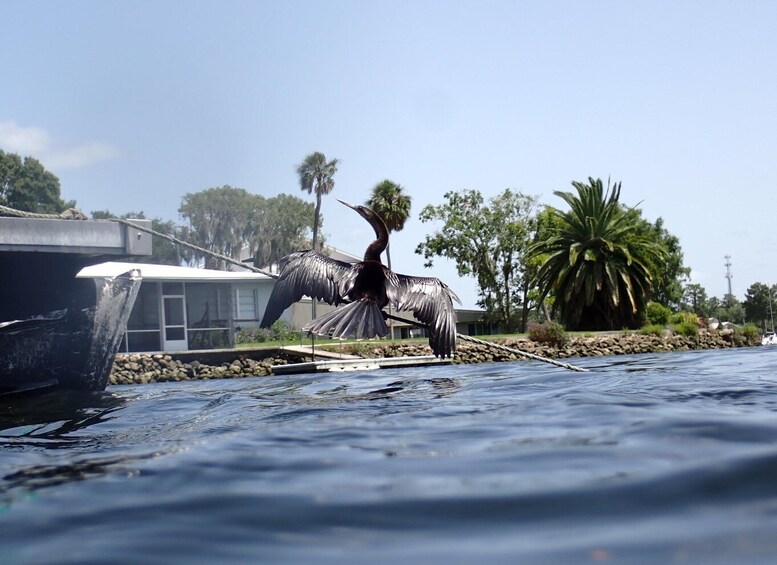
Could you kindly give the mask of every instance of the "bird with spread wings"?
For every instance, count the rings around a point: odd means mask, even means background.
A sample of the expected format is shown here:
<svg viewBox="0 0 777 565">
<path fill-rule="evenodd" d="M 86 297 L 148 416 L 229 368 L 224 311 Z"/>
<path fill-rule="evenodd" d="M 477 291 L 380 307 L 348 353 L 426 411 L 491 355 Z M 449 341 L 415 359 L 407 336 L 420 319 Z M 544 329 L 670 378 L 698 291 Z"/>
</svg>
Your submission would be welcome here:
<svg viewBox="0 0 777 565">
<path fill-rule="evenodd" d="M 440 357 L 451 357 L 456 345 L 456 318 L 453 302 L 461 303 L 455 293 L 444 283 L 437 278 L 402 275 L 392 271 L 382 264 L 380 257 L 388 245 L 388 230 L 379 215 L 369 208 L 340 201 L 360 214 L 375 229 L 376 239 L 367 248 L 363 260 L 353 264 L 331 258 L 314 251 L 303 251 L 290 254 L 279 261 L 280 271 L 261 323 L 262 328 L 271 326 L 290 305 L 306 296 L 338 307 L 315 319 L 302 329 L 312 333 L 343 339 L 347 338 L 364 339 L 385 337 L 389 333 L 383 310 L 390 302 L 397 311 L 410 311 L 417 320 L 425 325 L 429 334 L 429 343 L 434 354 Z"/>
</svg>

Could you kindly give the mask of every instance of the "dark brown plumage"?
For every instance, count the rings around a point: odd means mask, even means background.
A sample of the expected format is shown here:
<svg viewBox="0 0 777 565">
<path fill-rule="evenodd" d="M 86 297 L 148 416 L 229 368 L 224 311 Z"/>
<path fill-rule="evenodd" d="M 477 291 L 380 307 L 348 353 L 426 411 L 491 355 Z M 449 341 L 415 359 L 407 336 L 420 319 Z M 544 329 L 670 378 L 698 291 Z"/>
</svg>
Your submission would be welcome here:
<svg viewBox="0 0 777 565">
<path fill-rule="evenodd" d="M 438 278 L 409 276 L 395 273 L 382 264 L 380 257 L 388 244 L 388 230 L 379 215 L 369 208 L 339 201 L 354 210 L 369 222 L 375 230 L 376 238 L 367 248 L 363 260 L 354 264 L 332 259 L 314 251 L 292 253 L 280 260 L 280 272 L 261 323 L 261 327 L 268 327 L 279 318 L 286 308 L 306 296 L 340 307 L 317 318 L 303 328 L 312 333 L 340 338 L 368 339 L 387 336 L 388 330 L 382 310 L 390 303 L 399 311 L 411 311 L 416 319 L 428 326 L 430 345 L 436 356 L 450 357 L 455 348 L 456 328 L 453 300 L 460 302 L 457 296 Z"/>
</svg>

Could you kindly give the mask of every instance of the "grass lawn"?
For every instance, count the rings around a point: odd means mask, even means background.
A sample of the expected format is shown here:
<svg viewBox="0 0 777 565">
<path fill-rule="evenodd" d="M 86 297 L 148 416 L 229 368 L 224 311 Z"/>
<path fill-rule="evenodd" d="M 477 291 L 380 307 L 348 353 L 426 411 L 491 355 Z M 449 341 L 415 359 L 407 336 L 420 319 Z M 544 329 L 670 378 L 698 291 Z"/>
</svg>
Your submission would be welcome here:
<svg viewBox="0 0 777 565">
<path fill-rule="evenodd" d="M 427 343 L 427 338 L 398 339 L 394 340 L 385 339 L 379 340 L 342 340 L 326 338 L 317 336 L 315 340 L 315 346 L 335 346 L 341 344 L 345 344 L 362 343 L 368 345 L 373 343 L 377 345 L 386 343 L 401 344 Z M 274 348 L 295 345 L 310 346 L 312 342 L 311 338 L 301 331 L 298 339 L 282 341 L 274 341 L 252 342 L 240 343 L 236 345 L 236 349 Z M 527 338 L 527 333 L 519 333 L 517 334 L 499 334 L 476 336 L 472 336 L 484 340 L 514 339 Z M 586 337 L 592 337 L 597 335 L 616 334 L 624 333 L 621 331 L 603 331 L 601 332 L 565 332 L 567 336 L 571 338 Z"/>
</svg>

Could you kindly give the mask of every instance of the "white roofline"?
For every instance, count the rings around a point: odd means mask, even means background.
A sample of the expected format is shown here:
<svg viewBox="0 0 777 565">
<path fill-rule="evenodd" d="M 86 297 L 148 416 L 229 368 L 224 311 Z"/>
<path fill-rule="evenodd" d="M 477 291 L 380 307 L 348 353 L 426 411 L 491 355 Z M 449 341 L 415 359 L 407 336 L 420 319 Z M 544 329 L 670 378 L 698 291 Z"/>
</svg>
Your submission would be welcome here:
<svg viewBox="0 0 777 565">
<path fill-rule="evenodd" d="M 79 272 L 77 278 L 113 277 L 133 269 L 140 269 L 141 277 L 147 281 L 211 282 L 244 282 L 253 281 L 268 280 L 272 278 L 260 273 L 250 272 L 224 271 L 189 267 L 140 263 L 116 262 L 108 262 L 86 267 Z"/>
</svg>

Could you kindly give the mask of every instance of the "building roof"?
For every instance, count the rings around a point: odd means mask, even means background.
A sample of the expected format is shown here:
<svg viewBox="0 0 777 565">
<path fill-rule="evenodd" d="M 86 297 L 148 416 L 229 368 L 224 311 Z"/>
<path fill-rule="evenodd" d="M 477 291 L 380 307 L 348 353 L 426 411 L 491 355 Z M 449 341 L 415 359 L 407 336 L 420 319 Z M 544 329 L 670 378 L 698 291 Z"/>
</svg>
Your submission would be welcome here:
<svg viewBox="0 0 777 565">
<path fill-rule="evenodd" d="M 79 272 L 77 278 L 113 277 L 133 269 L 139 269 L 143 280 L 152 281 L 208 282 L 233 282 L 267 280 L 271 278 L 260 273 L 250 272 L 240 272 L 176 266 L 141 263 L 117 262 L 107 262 L 86 267 Z"/>
</svg>

